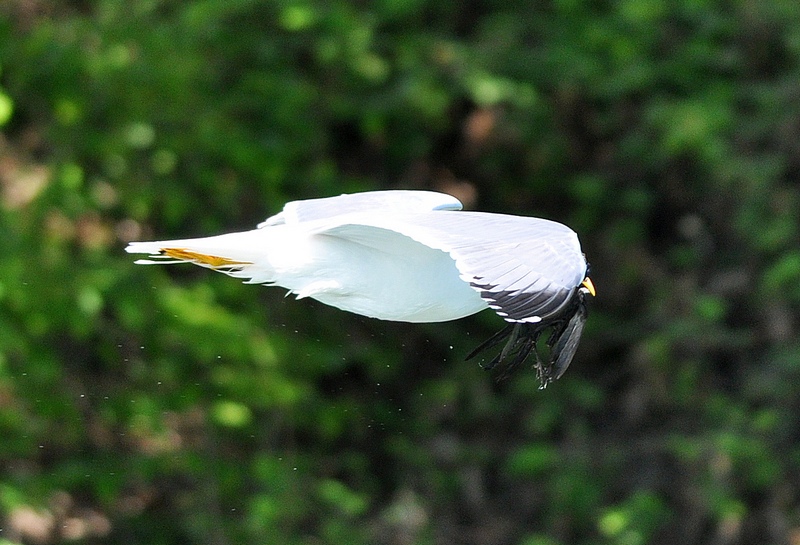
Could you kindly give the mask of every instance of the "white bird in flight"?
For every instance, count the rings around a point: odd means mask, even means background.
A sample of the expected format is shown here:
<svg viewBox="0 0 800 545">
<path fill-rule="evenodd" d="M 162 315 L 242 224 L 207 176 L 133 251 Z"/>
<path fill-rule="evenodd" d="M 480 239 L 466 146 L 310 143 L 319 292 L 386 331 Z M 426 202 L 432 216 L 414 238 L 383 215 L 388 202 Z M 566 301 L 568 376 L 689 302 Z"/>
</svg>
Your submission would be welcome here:
<svg viewBox="0 0 800 545">
<path fill-rule="evenodd" d="M 282 286 L 300 298 L 309 297 L 343 310 L 382 320 L 413 322 L 439 322 L 459 319 L 490 307 L 510 324 L 473 351 L 467 359 L 508 339 L 502 351 L 483 367 L 491 368 L 502 362 L 510 371 L 534 352 L 537 372 L 543 387 L 563 374 L 575 354 L 587 315 L 585 294 L 595 295 L 576 233 L 560 223 L 538 218 L 459 210 L 463 205 L 451 195 L 428 191 L 386 190 L 290 202 L 278 213 L 251 230 L 204 238 L 129 243 L 126 252 L 149 254 L 150 259 L 137 259 L 136 264 L 193 263 L 256 284 Z M 536 347 L 541 333 L 551 329 L 544 358 Z"/>
</svg>

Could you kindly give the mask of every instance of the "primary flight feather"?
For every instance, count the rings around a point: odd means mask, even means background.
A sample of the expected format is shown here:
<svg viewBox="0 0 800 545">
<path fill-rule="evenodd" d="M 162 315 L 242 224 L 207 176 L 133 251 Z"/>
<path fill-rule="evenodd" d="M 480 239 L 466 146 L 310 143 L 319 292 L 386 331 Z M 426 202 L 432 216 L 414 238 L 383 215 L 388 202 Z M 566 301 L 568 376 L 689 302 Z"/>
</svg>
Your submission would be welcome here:
<svg viewBox="0 0 800 545">
<path fill-rule="evenodd" d="M 138 264 L 194 263 L 253 283 L 282 286 L 299 297 L 310 297 L 337 308 L 377 319 L 412 322 L 438 322 L 458 319 L 489 308 L 512 324 L 479 347 L 476 352 L 507 341 L 505 346 L 487 367 L 505 361 L 509 369 L 521 363 L 532 351 L 537 357 L 536 367 L 543 385 L 561 376 L 574 355 L 586 316 L 585 294 L 595 291 L 586 275 L 587 267 L 576 233 L 560 223 L 538 218 L 464 211 L 460 202 L 450 195 L 426 191 L 392 190 L 360 193 L 291 202 L 253 230 L 204 238 L 130 243 L 126 252 L 149 254 L 149 259 L 137 260 Z M 553 330 L 547 342 L 550 350 L 543 362 L 535 345 L 542 331 Z"/>
</svg>

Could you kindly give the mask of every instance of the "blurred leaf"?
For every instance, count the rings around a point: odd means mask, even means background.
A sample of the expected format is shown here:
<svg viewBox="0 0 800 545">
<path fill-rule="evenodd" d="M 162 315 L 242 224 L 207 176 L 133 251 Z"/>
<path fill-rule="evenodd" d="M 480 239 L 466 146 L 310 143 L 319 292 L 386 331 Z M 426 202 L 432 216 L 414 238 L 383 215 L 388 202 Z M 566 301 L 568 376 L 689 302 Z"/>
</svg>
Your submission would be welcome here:
<svg viewBox="0 0 800 545">
<path fill-rule="evenodd" d="M 13 114 L 14 108 L 14 103 L 12 99 L 0 89 L 0 127 L 8 123 L 11 118 Z"/>
<path fill-rule="evenodd" d="M 558 454 L 551 445 L 530 445 L 519 450 L 512 455 L 508 462 L 508 470 L 512 475 L 519 476 L 535 476 L 544 474 L 554 466 L 558 458 Z"/>
<path fill-rule="evenodd" d="M 349 516 L 353 517 L 361 514 L 368 508 L 368 503 L 366 499 L 350 490 L 342 483 L 331 479 L 322 481 L 319 485 L 319 494 L 322 500 Z"/>
</svg>

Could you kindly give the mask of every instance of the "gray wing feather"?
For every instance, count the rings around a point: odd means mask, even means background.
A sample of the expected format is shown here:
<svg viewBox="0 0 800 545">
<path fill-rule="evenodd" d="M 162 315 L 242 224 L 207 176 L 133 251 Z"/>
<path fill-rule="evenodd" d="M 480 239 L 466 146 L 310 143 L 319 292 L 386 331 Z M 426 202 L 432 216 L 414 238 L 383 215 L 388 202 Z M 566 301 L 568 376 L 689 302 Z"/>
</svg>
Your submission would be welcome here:
<svg viewBox="0 0 800 545">
<path fill-rule="evenodd" d="M 570 364 L 577 350 L 587 317 L 587 312 L 585 306 L 581 305 L 576 313 L 572 317 L 566 326 L 564 331 L 553 348 L 552 352 L 556 357 L 553 368 L 553 380 L 556 380 L 562 376 Z"/>
<path fill-rule="evenodd" d="M 586 265 L 576 233 L 564 225 L 544 219 L 477 212 L 458 212 L 436 211 L 428 212 L 389 214 L 351 214 L 320 225 L 319 232 L 326 232 L 347 224 L 360 224 L 395 231 L 429 247 L 448 252 L 454 260 L 463 280 L 473 287 L 500 316 L 511 322 L 538 322 L 561 311 L 585 277 Z"/>
</svg>

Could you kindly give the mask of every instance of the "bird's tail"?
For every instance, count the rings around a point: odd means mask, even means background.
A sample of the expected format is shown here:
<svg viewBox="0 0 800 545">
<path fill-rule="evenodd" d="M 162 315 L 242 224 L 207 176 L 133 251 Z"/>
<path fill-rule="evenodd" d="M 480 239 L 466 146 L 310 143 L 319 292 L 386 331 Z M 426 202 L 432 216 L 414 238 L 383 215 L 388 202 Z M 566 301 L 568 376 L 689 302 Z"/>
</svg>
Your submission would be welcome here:
<svg viewBox="0 0 800 545">
<path fill-rule="evenodd" d="M 274 271 L 264 263 L 264 230 L 254 230 L 203 238 L 140 242 L 132 242 L 124 249 L 129 253 L 148 254 L 148 258 L 135 260 L 136 265 L 191 263 L 240 278 L 249 278 L 251 283 L 268 283 L 274 281 Z"/>
</svg>

